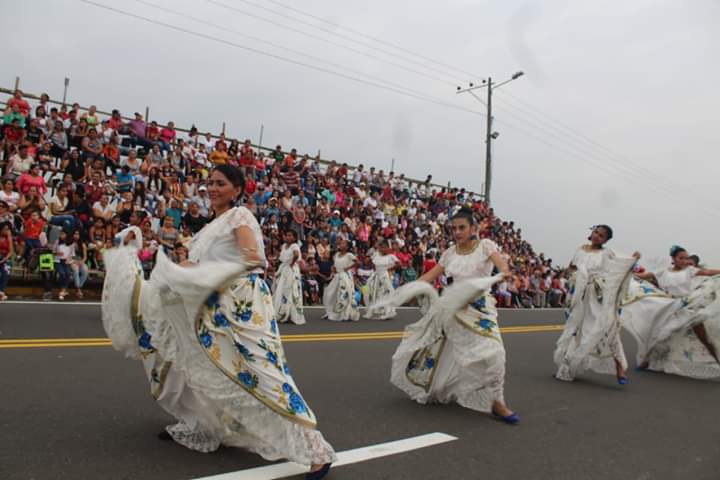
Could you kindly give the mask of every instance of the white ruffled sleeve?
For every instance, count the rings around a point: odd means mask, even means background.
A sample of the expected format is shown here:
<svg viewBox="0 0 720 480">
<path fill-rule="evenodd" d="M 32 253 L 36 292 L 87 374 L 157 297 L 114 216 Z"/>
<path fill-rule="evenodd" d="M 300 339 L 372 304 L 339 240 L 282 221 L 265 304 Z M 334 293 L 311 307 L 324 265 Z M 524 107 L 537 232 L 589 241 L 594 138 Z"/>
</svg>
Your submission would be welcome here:
<svg viewBox="0 0 720 480">
<path fill-rule="evenodd" d="M 255 217 L 247 208 L 239 206 L 241 207 L 235 207 L 228 215 L 226 219 L 223 219 L 225 223 L 223 233 L 229 233 L 242 226 L 246 226 L 255 231 L 255 228 L 259 226 Z"/>
<path fill-rule="evenodd" d="M 482 239 L 480 242 L 480 246 L 484 255 L 489 258 L 492 255 L 499 252 L 500 250 L 497 244 L 491 240 L 487 239 Z"/>
<path fill-rule="evenodd" d="M 455 247 L 449 247 L 449 248 L 445 250 L 442 254 L 438 263 L 445 269 L 447 269 L 449 263 L 453 253 L 454 253 L 455 249 Z"/>
</svg>

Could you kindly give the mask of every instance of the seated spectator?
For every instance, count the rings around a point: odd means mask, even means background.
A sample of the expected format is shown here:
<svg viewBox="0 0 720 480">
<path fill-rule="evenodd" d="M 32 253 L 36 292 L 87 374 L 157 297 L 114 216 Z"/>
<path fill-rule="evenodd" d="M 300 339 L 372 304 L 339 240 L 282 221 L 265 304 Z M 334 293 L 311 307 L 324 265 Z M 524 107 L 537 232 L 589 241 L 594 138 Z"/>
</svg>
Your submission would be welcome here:
<svg viewBox="0 0 720 480">
<path fill-rule="evenodd" d="M 216 144 L 216 147 L 209 156 L 209 161 L 214 165 L 227 164 L 229 158 L 226 147 L 224 142 Z"/>
<path fill-rule="evenodd" d="M 102 219 L 106 222 L 110 220 L 115 215 L 116 211 L 116 205 L 111 201 L 111 197 L 110 193 L 105 192 L 100 196 L 99 200 L 95 202 L 92 206 L 93 212 L 93 216 L 97 219 Z"/>
<path fill-rule="evenodd" d="M 16 89 L 14 93 L 12 98 L 7 101 L 7 106 L 18 112 L 22 117 L 27 118 L 30 113 L 30 106 L 28 102 L 23 98 L 23 93 L 20 89 Z"/>
<path fill-rule="evenodd" d="M 6 172 L 15 176 L 16 178 L 30 171 L 31 167 L 35 162 L 34 157 L 29 152 L 29 147 L 27 144 L 23 144 L 18 147 L 17 153 L 9 157 L 9 162 L 7 166 Z"/>
<path fill-rule="evenodd" d="M 69 144 L 73 147 L 80 149 L 82 153 L 83 140 L 89 135 L 90 128 L 87 123 L 84 119 L 80 119 L 78 123 L 71 126 L 69 130 Z"/>
<path fill-rule="evenodd" d="M 188 227 L 193 235 L 200 231 L 208 222 L 208 218 L 201 215 L 199 206 L 196 201 L 192 201 L 189 206 L 188 211 L 182 218 L 182 223 Z"/>
<path fill-rule="evenodd" d="M 21 211 L 23 217 L 27 217 L 31 212 L 36 211 L 42 215 L 46 207 L 46 203 L 37 186 L 31 184 L 20 197 L 18 201 L 18 207 Z"/>
<path fill-rule="evenodd" d="M 18 203 L 20 198 L 20 194 L 15 190 L 14 183 L 11 179 L 7 178 L 2 181 L 2 190 L 0 190 L 0 201 L 5 202 L 6 206 L 11 214 L 18 210 Z"/>
<path fill-rule="evenodd" d="M 57 189 L 56 194 L 51 200 L 49 204 L 49 207 L 51 215 L 50 224 L 61 226 L 66 232 L 70 233 L 79 227 L 78 221 L 74 211 L 69 206 L 69 201 L 67 187 L 61 184 Z"/>
<path fill-rule="evenodd" d="M 193 198 L 193 202 L 197 203 L 199 210 L 200 215 L 208 219 L 210 212 L 211 202 L 205 185 L 201 185 L 198 189 L 198 197 Z"/>
<path fill-rule="evenodd" d="M 134 118 L 135 119 L 128 122 L 128 132 L 130 136 L 131 145 L 135 146 L 139 145 L 146 149 L 146 151 L 151 149 L 152 143 L 147 137 L 147 126 L 141 114 L 135 111 Z"/>
</svg>

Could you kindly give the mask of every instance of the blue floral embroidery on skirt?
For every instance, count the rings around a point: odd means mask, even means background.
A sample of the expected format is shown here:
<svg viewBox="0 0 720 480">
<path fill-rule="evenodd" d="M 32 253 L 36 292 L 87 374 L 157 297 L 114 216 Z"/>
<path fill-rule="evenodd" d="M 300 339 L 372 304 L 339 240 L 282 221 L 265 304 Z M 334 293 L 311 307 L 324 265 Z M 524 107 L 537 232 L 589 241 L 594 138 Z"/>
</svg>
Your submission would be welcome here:
<svg viewBox="0 0 720 480">
<path fill-rule="evenodd" d="M 213 343 L 213 339 L 210 333 L 208 332 L 204 332 L 200 334 L 200 340 L 202 345 L 206 348 L 210 348 L 211 347 Z"/>
<path fill-rule="evenodd" d="M 152 338 L 150 334 L 146 332 L 144 332 L 138 341 L 138 345 L 142 348 L 148 350 L 154 350 L 154 347 L 151 342 L 151 338 Z"/>
<path fill-rule="evenodd" d="M 219 306 L 219 300 L 220 296 L 219 292 L 216 291 L 209 295 L 206 301 L 206 306 L 211 308 L 214 307 Z"/>
<path fill-rule="evenodd" d="M 226 316 L 221 312 L 216 312 L 213 318 L 214 320 L 215 325 L 219 327 L 227 327 L 229 326 L 229 322 Z"/>
</svg>

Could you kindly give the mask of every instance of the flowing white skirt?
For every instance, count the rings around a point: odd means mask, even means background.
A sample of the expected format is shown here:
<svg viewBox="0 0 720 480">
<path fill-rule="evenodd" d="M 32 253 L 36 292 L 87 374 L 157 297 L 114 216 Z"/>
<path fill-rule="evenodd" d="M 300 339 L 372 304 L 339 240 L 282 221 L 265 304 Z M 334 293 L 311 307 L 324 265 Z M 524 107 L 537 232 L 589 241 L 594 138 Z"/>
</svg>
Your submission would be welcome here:
<svg viewBox="0 0 720 480">
<path fill-rule="evenodd" d="M 142 357 L 143 350 L 161 358 L 165 368 L 161 376 L 149 371 L 148 377 L 159 404 L 179 421 L 166 429 L 175 441 L 193 450 L 209 453 L 222 445 L 244 448 L 270 460 L 287 459 L 305 465 L 333 462 L 336 458 L 333 449 L 314 426 L 314 416 L 302 398 L 290 375 L 281 346 L 269 332 L 276 332 L 277 324 L 273 321 L 272 300 L 264 282 L 238 275 L 241 268 L 224 264 L 207 264 L 192 268 L 182 268 L 173 264 L 160 252 L 150 283 L 137 278 L 135 265 L 118 261 L 108 270 L 106 288 L 103 294 L 103 318 L 108 335 L 120 347 Z M 127 314 L 128 294 L 140 284 L 139 310 L 146 330 L 135 342 L 129 342 L 134 331 L 125 328 L 133 322 Z M 248 319 L 248 330 L 223 328 L 214 322 L 232 316 L 239 322 Z M 235 351 L 214 349 L 224 341 L 235 347 Z M 230 377 L 227 368 L 239 368 L 236 378 Z M 282 387 L 264 390 L 265 383 Z M 214 308 L 210 308 L 209 298 L 215 298 Z M 237 311 L 230 311 L 232 305 L 239 306 Z M 233 285 L 224 290 L 220 285 Z"/>
<path fill-rule="evenodd" d="M 391 305 L 376 307 L 371 306 L 392 294 L 393 290 L 392 280 L 390 274 L 387 270 L 381 271 L 376 270 L 369 278 L 367 284 L 367 290 L 365 303 L 368 307 L 365 313 L 365 317 L 369 319 L 389 319 L 396 316 L 396 308 Z"/>
<path fill-rule="evenodd" d="M 276 318 L 278 322 L 282 323 L 291 322 L 295 324 L 301 325 L 306 323 L 303 311 L 302 282 L 300 272 L 297 265 L 293 266 L 283 263 L 279 269 L 274 286 L 273 296 Z"/>
<path fill-rule="evenodd" d="M 687 298 L 675 298 L 671 297 L 647 282 L 633 281 L 622 308 L 622 325 L 631 333 L 638 343 L 637 363 L 647 362 L 650 370 L 703 379 L 720 377 L 720 366 L 712 355 L 696 336 L 693 327 L 704 324 L 708 339 L 715 346 L 716 350 L 720 350 L 720 276 L 707 279 L 698 285 Z"/>
<path fill-rule="evenodd" d="M 356 321 L 360 319 L 359 310 L 355 296 L 354 282 L 350 272 L 345 271 L 343 272 L 337 272 L 331 281 L 325 288 L 323 299 L 323 304 L 325 308 L 327 319 L 334 321 Z"/>
<path fill-rule="evenodd" d="M 610 261 L 606 272 L 603 277 L 594 276 L 589 278 L 579 273 L 569 307 L 566 313 L 566 325 L 556 345 L 554 360 L 558 368 L 555 377 L 560 380 L 573 381 L 578 374 L 585 370 L 589 370 L 602 374 L 616 375 L 616 361 L 627 369 L 627 361 L 620 336 L 621 328 L 619 317 L 619 299 L 623 296 L 629 280 L 629 272 L 636 260 L 616 258 Z"/>
<path fill-rule="evenodd" d="M 429 298 L 431 306 L 420 320 L 406 328 L 404 337 L 392 358 L 391 382 L 420 404 L 456 402 L 467 408 L 482 412 L 491 412 L 495 401 L 504 402 L 505 351 L 498 324 L 494 298 L 486 292 L 497 279 L 493 277 L 475 282 L 475 288 L 461 283 L 448 288 L 441 299 L 434 299 L 427 289 L 433 288 L 425 282 L 413 282 L 397 290 L 401 296 L 412 290 Z M 468 294 L 471 298 L 481 296 L 468 306 Z"/>
</svg>

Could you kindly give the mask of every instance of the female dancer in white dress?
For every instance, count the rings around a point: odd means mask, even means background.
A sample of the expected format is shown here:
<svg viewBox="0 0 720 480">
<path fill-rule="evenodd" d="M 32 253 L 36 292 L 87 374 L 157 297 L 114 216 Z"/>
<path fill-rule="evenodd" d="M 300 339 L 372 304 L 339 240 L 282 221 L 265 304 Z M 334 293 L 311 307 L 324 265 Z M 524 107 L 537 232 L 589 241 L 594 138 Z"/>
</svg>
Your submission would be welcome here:
<svg viewBox="0 0 720 480">
<path fill-rule="evenodd" d="M 334 275 L 330 283 L 326 286 L 323 297 L 323 302 L 326 312 L 326 316 L 329 320 L 336 321 L 357 321 L 360 317 L 358 304 L 355 295 L 355 289 L 352 270 L 357 264 L 356 256 L 348 251 L 348 242 L 343 239 L 338 239 L 338 251 L 334 258 Z"/>
<path fill-rule="evenodd" d="M 279 258 L 281 263 L 276 275 L 273 292 L 275 312 L 277 321 L 281 323 L 290 322 L 301 325 L 306 323 L 303 312 L 302 281 L 298 262 L 301 257 L 300 247 L 297 242 L 297 233 L 289 229 L 285 234 L 285 242 L 282 246 Z"/>
<path fill-rule="evenodd" d="M 451 220 L 452 231 L 456 243 L 443 253 L 439 263 L 416 281 L 399 288 L 392 296 L 394 305 L 399 305 L 414 295 L 430 296 L 430 307 L 419 321 L 407 327 L 402 341 L 392 359 L 391 382 L 419 403 L 448 403 L 454 401 L 469 409 L 493 414 L 509 424 L 519 423 L 519 416 L 507 407 L 504 400 L 505 350 L 498 323 L 494 297 L 489 293 L 492 284 L 503 278 L 511 277 L 508 266 L 495 243 L 487 239 L 476 239 L 476 226 L 472 211 L 462 208 Z M 432 285 L 442 273 L 452 278 L 453 285 L 445 290 L 439 300 Z M 502 274 L 489 278 L 495 266 Z"/>
<path fill-rule="evenodd" d="M 639 369 L 647 369 L 697 378 L 709 378 L 720 377 L 720 361 L 717 356 L 720 343 L 720 270 L 698 268 L 693 265 L 685 249 L 674 245 L 670 252 L 673 266 L 654 273 L 648 272 L 636 275 L 638 281 L 634 282 L 623 307 L 623 325 L 631 332 L 638 342 L 638 357 Z M 659 288 L 649 283 L 654 282 Z"/>
<path fill-rule="evenodd" d="M 399 262 L 396 256 L 390 254 L 390 247 L 387 240 L 382 240 L 379 246 L 379 251 L 374 254 L 372 258 L 375 269 L 368 279 L 367 284 L 367 291 L 365 303 L 368 307 L 364 317 L 371 319 L 390 319 L 396 316 L 396 309 L 391 305 L 383 307 L 373 307 L 373 305 L 392 294 L 393 290 L 392 280 L 390 270 L 396 266 Z"/>
<path fill-rule="evenodd" d="M 244 180 L 238 169 L 221 164 L 213 172 L 207 183 L 215 219 L 194 236 L 190 244 L 189 261 L 181 266 L 175 265 L 160 251 L 149 283 L 137 275 L 137 265 L 127 253 L 137 249 L 129 235 L 129 246 L 117 248 L 108 267 L 103 302 L 103 318 L 109 337 L 130 355 L 134 347 L 143 358 L 157 356 L 156 366 L 148 374 L 153 390 L 161 405 L 179 421 L 161 435 L 196 451 L 210 452 L 222 445 L 244 448 L 271 460 L 284 458 L 312 467 L 306 478 L 315 479 L 325 476 L 335 458 L 335 452 L 316 428 L 316 417 L 301 395 L 290 373 L 274 315 L 271 293 L 261 276 L 265 262 L 262 233 L 250 210 L 232 206 L 243 190 Z M 136 347 L 126 341 L 133 333 L 137 336 Z M 128 325 L 142 327 L 129 332 Z"/>
<path fill-rule="evenodd" d="M 632 258 L 618 258 L 612 250 L 604 247 L 605 243 L 613 237 L 612 229 L 605 224 L 594 227 L 589 238 L 591 244 L 581 246 L 574 255 L 570 266 L 577 268 L 574 285 L 571 289 L 572 296 L 566 316 L 566 324 L 563 332 L 557 343 L 553 359 L 558 367 L 555 379 L 572 382 L 578 374 L 585 370 L 591 370 L 603 374 L 615 374 L 618 384 L 623 385 L 628 383 L 626 372 L 627 362 L 620 336 L 619 304 L 631 275 L 631 269 L 641 254 L 635 252 Z"/>
</svg>

